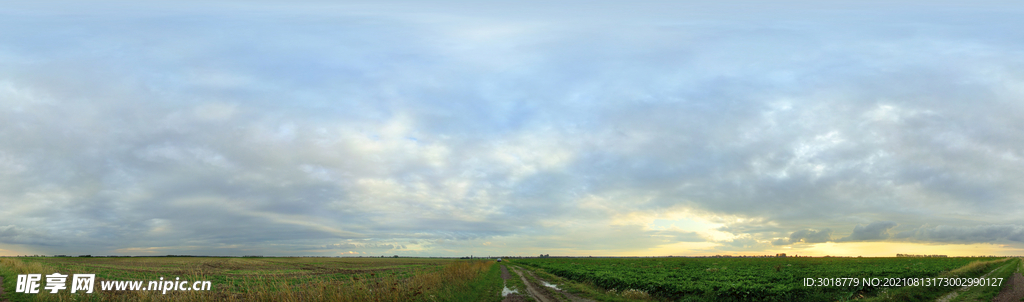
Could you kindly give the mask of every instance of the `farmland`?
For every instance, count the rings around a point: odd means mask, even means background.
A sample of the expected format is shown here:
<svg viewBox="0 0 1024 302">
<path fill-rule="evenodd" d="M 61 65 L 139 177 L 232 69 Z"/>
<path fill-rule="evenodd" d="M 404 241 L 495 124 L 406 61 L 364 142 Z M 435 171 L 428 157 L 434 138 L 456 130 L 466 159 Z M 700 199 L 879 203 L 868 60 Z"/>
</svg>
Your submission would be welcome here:
<svg viewBox="0 0 1024 302">
<path fill-rule="evenodd" d="M 0 274 L 3 278 L 3 294 L 0 301 L 182 301 L 587 301 L 930 301 L 953 291 L 956 287 L 923 286 L 893 287 L 853 284 L 838 286 L 804 286 L 805 278 L 878 278 L 977 277 L 989 272 L 994 276 L 1006 277 L 1022 266 L 1020 258 L 627 258 L 524 258 L 505 261 L 416 258 L 251 258 L 177 257 L 23 257 L 0 259 Z M 174 291 L 170 292 L 111 290 L 92 294 L 48 293 L 31 294 L 13 293 L 17 274 L 94 273 L 99 281 L 157 280 L 161 278 L 212 281 L 211 291 Z M 999 287 L 966 289 L 959 299 L 987 301 L 1001 289 Z M 503 296 L 503 291 L 516 293 Z"/>
<path fill-rule="evenodd" d="M 805 278 L 859 278 L 881 278 L 968 277 L 976 277 L 997 267 L 1018 265 L 1019 259 L 993 258 L 624 258 L 536 258 L 532 259 L 515 259 L 514 263 L 546 272 L 564 279 L 593 285 L 600 288 L 620 291 L 639 290 L 656 298 L 675 301 L 683 300 L 710 301 L 833 301 L 858 299 L 924 301 L 932 299 L 939 293 L 951 291 L 953 287 L 926 286 L 906 287 L 889 287 L 860 284 L 845 284 L 841 286 L 804 286 Z"/>
<path fill-rule="evenodd" d="M 373 300 L 392 301 L 480 301 L 479 295 L 487 295 L 498 301 L 501 284 L 498 270 L 491 261 L 418 258 L 225 258 L 203 257 L 29 257 L 25 258 L 0 258 L 0 274 L 3 278 L 4 296 L 0 300 L 23 301 L 105 300 L 122 301 L 152 300 L 183 301 L 363 301 Z M 62 274 L 85 273 L 97 275 L 97 293 L 85 295 L 79 294 L 72 295 L 66 290 L 53 294 L 43 291 L 37 294 L 14 293 L 17 274 L 51 274 L 57 272 Z M 176 278 L 191 281 L 212 281 L 212 291 L 172 291 L 165 294 L 158 291 L 99 291 L 99 282 L 105 280 L 126 281 L 139 280 L 143 281 L 160 280 L 161 276 L 168 280 Z"/>
</svg>

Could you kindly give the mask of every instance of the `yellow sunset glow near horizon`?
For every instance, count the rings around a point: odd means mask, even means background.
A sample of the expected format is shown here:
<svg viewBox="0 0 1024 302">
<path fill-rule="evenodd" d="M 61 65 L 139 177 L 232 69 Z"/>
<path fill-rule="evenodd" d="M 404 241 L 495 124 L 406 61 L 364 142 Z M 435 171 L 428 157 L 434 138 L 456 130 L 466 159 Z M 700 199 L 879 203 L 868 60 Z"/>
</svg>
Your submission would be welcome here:
<svg viewBox="0 0 1024 302">
<path fill-rule="evenodd" d="M 854 257 L 860 256 L 867 257 L 894 257 L 898 254 L 933 255 L 944 255 L 952 257 L 991 256 L 1017 256 L 1024 255 L 1024 248 L 1017 248 L 1006 245 L 982 243 L 976 244 L 937 244 L 898 242 L 849 242 L 841 243 L 830 242 L 815 244 L 804 244 L 792 246 L 778 246 L 760 251 L 724 252 L 710 252 L 695 256 L 731 255 L 748 256 L 773 255 L 779 253 L 786 253 L 789 257 L 794 255 L 801 256 L 820 257 L 827 256 Z"/>
</svg>

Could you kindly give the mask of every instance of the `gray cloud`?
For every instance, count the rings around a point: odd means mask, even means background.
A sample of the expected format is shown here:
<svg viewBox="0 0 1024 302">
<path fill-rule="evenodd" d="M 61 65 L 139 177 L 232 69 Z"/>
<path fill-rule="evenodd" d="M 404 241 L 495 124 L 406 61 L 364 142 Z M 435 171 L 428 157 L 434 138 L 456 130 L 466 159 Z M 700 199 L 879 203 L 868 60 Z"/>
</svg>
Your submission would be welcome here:
<svg viewBox="0 0 1024 302">
<path fill-rule="evenodd" d="M 722 246 L 716 248 L 712 250 L 706 250 L 709 252 L 717 251 L 740 252 L 755 252 L 764 250 L 771 247 L 772 245 L 749 237 L 741 237 L 722 242 Z"/>
<path fill-rule="evenodd" d="M 360 243 L 353 243 L 348 242 L 344 243 L 331 244 L 321 247 L 327 249 L 360 250 L 368 249 L 371 250 L 387 250 L 404 249 L 407 247 L 403 245 L 391 244 L 382 244 L 370 243 L 366 244 Z"/>
<path fill-rule="evenodd" d="M 789 237 L 784 239 L 777 239 L 772 241 L 772 245 L 785 245 L 797 243 L 822 243 L 832 241 L 831 235 L 833 230 L 827 228 L 820 230 L 803 229 L 791 233 Z"/>
<path fill-rule="evenodd" d="M 864 226 L 858 224 L 853 230 L 851 235 L 836 240 L 837 242 L 860 241 L 876 241 L 888 239 L 890 237 L 889 230 L 897 226 L 897 223 L 889 221 L 877 221 Z"/>
<path fill-rule="evenodd" d="M 1017 242 L 1024 242 L 1024 226 L 1018 225 L 989 225 L 967 226 L 953 226 L 941 225 L 939 226 L 924 226 L 911 230 L 898 233 L 892 237 L 896 240 L 905 240 L 925 242 L 936 242 L 965 244 L 976 243 L 994 243 Z"/>
</svg>

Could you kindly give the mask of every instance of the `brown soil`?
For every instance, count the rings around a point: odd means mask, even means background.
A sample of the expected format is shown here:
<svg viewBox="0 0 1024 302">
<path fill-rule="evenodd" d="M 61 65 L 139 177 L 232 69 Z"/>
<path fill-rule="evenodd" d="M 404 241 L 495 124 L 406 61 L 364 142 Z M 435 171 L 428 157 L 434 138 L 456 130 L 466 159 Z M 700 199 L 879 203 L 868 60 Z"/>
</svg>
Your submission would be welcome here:
<svg viewBox="0 0 1024 302">
<path fill-rule="evenodd" d="M 501 275 L 502 279 L 506 281 L 511 277 L 505 265 L 501 265 Z"/>
<path fill-rule="evenodd" d="M 1003 287 L 999 294 L 993 299 L 993 302 L 1018 302 L 1024 299 L 1024 276 L 1019 272 L 1013 274 L 1008 281 L 1009 284 Z"/>
<path fill-rule="evenodd" d="M 513 293 L 506 296 L 502 301 L 503 302 L 525 302 L 529 301 L 522 295 Z"/>
</svg>

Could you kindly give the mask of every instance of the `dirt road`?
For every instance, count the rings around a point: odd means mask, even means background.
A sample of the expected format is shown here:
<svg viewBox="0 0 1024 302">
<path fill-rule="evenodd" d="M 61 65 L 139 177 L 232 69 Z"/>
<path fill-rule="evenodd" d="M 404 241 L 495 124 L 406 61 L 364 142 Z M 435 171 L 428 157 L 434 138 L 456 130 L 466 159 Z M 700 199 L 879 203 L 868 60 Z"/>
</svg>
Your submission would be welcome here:
<svg viewBox="0 0 1024 302">
<path fill-rule="evenodd" d="M 501 265 L 501 276 L 504 282 L 505 281 L 506 281 L 511 277 L 505 265 Z"/>
<path fill-rule="evenodd" d="M 540 302 L 557 302 L 558 300 L 554 298 L 549 296 L 546 291 L 534 284 L 527 280 L 523 274 L 517 269 L 514 266 L 512 269 L 521 279 L 526 286 L 528 294 L 536 300 Z"/>
<path fill-rule="evenodd" d="M 508 294 L 504 296 L 502 302 L 525 302 L 528 300 L 524 296 L 518 293 L 513 292 Z M 503 281 L 506 285 L 505 289 L 507 290 L 507 282 L 511 277 L 511 276 L 507 269 L 505 265 L 501 265 L 501 276 Z"/>
<path fill-rule="evenodd" d="M 1007 280 L 1009 284 L 1001 290 L 999 294 L 993 299 L 993 302 L 1018 302 L 1024 299 L 1024 277 L 1020 272 L 1016 272 Z"/>
<path fill-rule="evenodd" d="M 542 282 L 547 282 L 538 277 L 532 272 L 525 269 L 521 271 L 513 267 L 513 269 L 520 277 L 527 287 L 527 292 L 538 301 L 544 302 L 549 301 L 559 301 L 559 299 L 551 296 L 552 292 L 543 288 L 539 285 L 529 282 L 527 278 L 525 278 L 524 273 L 529 275 L 533 278 Z M 552 289 L 558 294 L 562 295 L 570 301 L 575 302 L 597 302 L 592 300 L 579 297 L 562 289 L 554 288 Z"/>
</svg>

